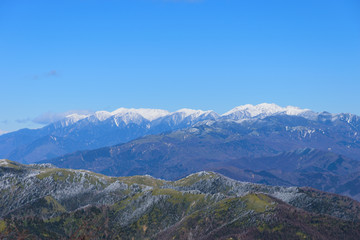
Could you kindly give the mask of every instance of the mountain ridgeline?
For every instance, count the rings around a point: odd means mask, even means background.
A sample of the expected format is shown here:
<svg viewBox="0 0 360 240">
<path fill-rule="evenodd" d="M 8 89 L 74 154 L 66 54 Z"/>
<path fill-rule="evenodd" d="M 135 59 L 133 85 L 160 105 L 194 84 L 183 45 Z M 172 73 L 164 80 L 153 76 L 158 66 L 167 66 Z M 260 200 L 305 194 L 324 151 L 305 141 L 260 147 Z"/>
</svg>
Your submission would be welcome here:
<svg viewBox="0 0 360 240">
<path fill-rule="evenodd" d="M 73 114 L 68 116 L 64 119 L 39 129 L 24 129 L 0 136 L 0 157 L 15 160 L 24 163 L 32 163 L 41 160 L 53 158 L 61 155 L 79 150 L 92 149 L 122 143 L 150 134 L 156 134 L 182 128 L 188 127 L 197 122 L 208 119 L 216 119 L 220 116 L 212 111 L 206 111 L 183 109 L 173 113 L 170 113 L 164 110 L 150 109 L 127 109 L 121 108 L 113 112 L 99 111 L 92 115 L 83 115 Z"/>
<path fill-rule="evenodd" d="M 360 203 L 347 197 L 322 192 L 314 189 L 294 187 L 277 187 L 236 181 L 214 172 L 198 172 L 176 181 L 167 181 L 147 176 L 111 177 L 83 170 L 74 170 L 57 168 L 49 164 L 39 164 L 25 165 L 7 160 L 0 160 L 0 238 L 15 239 L 189 239 L 338 239 L 360 239 Z"/>
<path fill-rule="evenodd" d="M 322 142 L 321 149 L 326 150 L 330 148 L 337 153 L 344 154 L 354 158 L 359 156 L 358 146 L 360 117 L 350 114 L 342 114 L 316 113 L 307 109 L 301 109 L 291 106 L 283 108 L 273 104 L 260 104 L 255 106 L 247 105 L 237 107 L 224 114 L 220 115 L 212 111 L 206 111 L 186 109 L 182 109 L 172 113 L 164 110 L 154 109 L 129 109 L 121 108 L 112 112 L 100 111 L 90 115 L 71 114 L 62 120 L 39 129 L 25 129 L 5 134 L 0 136 L 0 157 L 10 159 L 24 163 L 32 163 L 43 160 L 50 159 L 69 153 L 81 150 L 89 150 L 124 143 L 148 135 L 160 134 L 191 127 L 198 123 L 215 122 L 229 122 L 231 128 L 231 123 L 235 123 L 244 128 L 249 127 L 254 136 L 274 131 L 280 135 L 290 135 L 294 138 L 306 139 L 311 138 L 311 143 L 317 142 L 316 147 Z M 289 146 L 286 150 L 296 150 Z M 309 144 L 302 144 L 312 148 Z M 334 144 L 334 138 L 338 139 Z"/>
</svg>

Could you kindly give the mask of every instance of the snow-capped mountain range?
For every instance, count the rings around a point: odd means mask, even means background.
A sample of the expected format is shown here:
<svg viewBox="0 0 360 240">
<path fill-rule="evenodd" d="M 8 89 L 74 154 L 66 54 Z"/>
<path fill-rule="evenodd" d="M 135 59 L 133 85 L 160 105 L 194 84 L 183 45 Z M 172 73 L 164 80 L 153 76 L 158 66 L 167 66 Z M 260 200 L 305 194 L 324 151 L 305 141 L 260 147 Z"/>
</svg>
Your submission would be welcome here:
<svg viewBox="0 0 360 240">
<path fill-rule="evenodd" d="M 0 158 L 7 158 L 26 163 L 30 163 L 41 160 L 48 159 L 79 150 L 88 150 L 127 142 L 131 140 L 151 134 L 158 134 L 190 127 L 196 124 L 200 124 L 204 121 L 210 122 L 227 121 L 234 121 L 239 123 L 251 121 L 264 120 L 270 117 L 296 117 L 307 120 L 325 122 L 329 121 L 333 124 L 337 124 L 337 122 L 343 122 L 357 129 L 360 121 L 358 116 L 351 114 L 332 114 L 325 112 L 321 113 L 317 113 L 307 109 L 301 109 L 293 106 L 281 107 L 275 104 L 264 103 L 257 105 L 245 105 L 236 107 L 221 115 L 211 110 L 207 111 L 188 109 L 184 108 L 174 112 L 158 109 L 146 109 L 120 108 L 112 112 L 104 111 L 99 111 L 89 115 L 73 114 L 67 116 L 63 119 L 39 129 L 23 129 L 18 131 L 5 134 L 0 136 Z M 310 132 L 315 130 L 302 127 L 300 131 Z M 293 131 L 294 128 L 289 129 L 284 126 L 280 126 L 285 129 Z"/>
<path fill-rule="evenodd" d="M 145 121 L 152 122 L 156 125 L 163 121 L 171 121 L 174 125 L 179 124 L 183 121 L 187 122 L 188 124 L 198 120 L 208 120 L 225 119 L 238 120 L 261 119 L 271 116 L 281 115 L 298 116 L 311 120 L 315 120 L 320 116 L 329 120 L 334 121 L 341 118 L 349 118 L 346 120 L 356 117 L 356 115 L 347 113 L 335 114 L 324 112 L 318 113 L 308 109 L 303 109 L 293 106 L 282 107 L 272 103 L 264 103 L 256 105 L 246 104 L 234 108 L 221 115 L 211 110 L 206 111 L 183 108 L 174 112 L 170 112 L 166 110 L 158 109 L 152 109 L 142 108 L 138 109 L 132 108 L 120 108 L 112 112 L 104 111 L 98 111 L 93 114 L 88 115 L 74 114 L 69 115 L 54 125 L 63 127 L 68 126 L 80 121 L 93 122 L 113 121 L 118 127 L 122 121 L 124 124 L 137 123 L 139 124 Z"/>
<path fill-rule="evenodd" d="M 208 117 L 212 119 L 219 119 L 217 118 L 238 120 L 245 119 L 264 118 L 270 116 L 283 114 L 287 115 L 300 116 L 311 119 L 317 118 L 318 114 L 308 109 L 302 109 L 293 106 L 281 107 L 275 104 L 263 103 L 262 104 L 254 105 L 248 104 L 236 107 L 221 115 L 211 110 L 205 111 L 184 108 L 174 112 L 170 112 L 162 109 L 150 109 L 142 108 L 138 109 L 130 108 L 120 108 L 112 112 L 102 111 L 98 111 L 93 114 L 89 115 L 72 114 L 67 116 L 62 120 L 60 121 L 62 126 L 67 126 L 75 123 L 81 120 L 87 119 L 87 121 L 95 122 L 104 121 L 110 119 L 114 119 L 114 122 L 122 121 L 126 123 L 132 123 L 141 122 L 143 119 L 151 122 L 161 119 L 172 119 L 178 123 L 187 118 L 192 121 L 201 118 Z"/>
<path fill-rule="evenodd" d="M 130 108 L 120 108 L 112 112 L 102 111 L 98 111 L 93 114 L 89 115 L 72 114 L 67 116 L 62 120 L 56 124 L 59 126 L 68 126 L 80 121 L 94 122 L 113 121 L 118 127 L 122 121 L 124 124 L 128 124 L 132 123 L 139 124 L 145 121 L 153 122 L 160 119 L 164 119 L 168 118 L 173 119 L 174 122 L 178 123 L 182 121 L 187 118 L 190 121 L 206 116 L 212 116 L 212 118 L 219 118 L 219 115 L 213 111 L 207 111 L 188 109 L 184 108 L 174 112 L 170 112 L 165 110 L 157 109 L 148 109 L 142 108 L 138 109 Z"/>
<path fill-rule="evenodd" d="M 311 119 L 314 119 L 318 114 L 308 109 L 303 109 L 293 106 L 281 107 L 275 104 L 262 103 L 264 104 L 253 105 L 249 104 L 240 106 L 234 108 L 222 115 L 224 117 L 230 118 L 235 120 L 257 118 L 264 118 L 270 116 L 283 114 L 285 115 L 300 116 Z"/>
</svg>

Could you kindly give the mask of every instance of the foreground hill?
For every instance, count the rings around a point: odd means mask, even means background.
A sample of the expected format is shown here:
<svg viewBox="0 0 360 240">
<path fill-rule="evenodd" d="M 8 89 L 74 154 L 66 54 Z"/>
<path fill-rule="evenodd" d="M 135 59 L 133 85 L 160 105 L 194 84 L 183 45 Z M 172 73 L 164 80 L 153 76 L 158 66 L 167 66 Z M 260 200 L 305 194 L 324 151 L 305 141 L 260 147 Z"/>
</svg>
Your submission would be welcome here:
<svg viewBox="0 0 360 240">
<path fill-rule="evenodd" d="M 60 169 L 48 164 L 36 165 L 24 165 L 7 160 L 0 160 L 0 238 L 47 239 L 177 239 L 327 239 L 360 239 L 360 203 L 349 198 L 306 188 L 268 186 L 236 181 L 212 172 L 200 172 L 176 181 L 167 181 L 153 178 L 149 176 L 110 177 L 81 170 Z"/>
<path fill-rule="evenodd" d="M 332 123 L 315 122 L 296 116 L 289 116 L 279 115 L 248 121 L 236 122 L 228 120 L 223 120 L 200 122 L 189 128 L 162 134 L 146 136 L 124 144 L 87 151 L 80 151 L 54 159 L 45 161 L 64 168 L 86 169 L 103 174 L 115 176 L 125 176 L 149 174 L 156 177 L 173 180 L 201 170 L 207 170 L 219 172 L 229 177 L 241 180 L 274 185 L 293 186 L 308 186 L 323 190 L 350 196 L 360 201 L 360 160 L 355 157 L 360 155 L 360 146 L 358 140 L 354 140 L 349 148 L 346 142 L 350 130 L 341 130 Z M 342 123 L 337 123 L 343 127 Z"/>
</svg>

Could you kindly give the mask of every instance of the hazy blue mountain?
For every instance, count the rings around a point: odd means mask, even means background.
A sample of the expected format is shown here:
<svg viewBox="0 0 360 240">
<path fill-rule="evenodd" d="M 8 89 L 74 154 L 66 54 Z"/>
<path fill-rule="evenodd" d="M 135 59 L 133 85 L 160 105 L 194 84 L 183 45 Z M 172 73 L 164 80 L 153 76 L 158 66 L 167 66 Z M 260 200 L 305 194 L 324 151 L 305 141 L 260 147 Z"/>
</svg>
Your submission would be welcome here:
<svg viewBox="0 0 360 240">
<path fill-rule="evenodd" d="M 356 159 L 359 155 L 359 137 L 360 117 L 350 114 L 344 114 L 316 113 L 307 109 L 301 109 L 289 106 L 284 108 L 273 104 L 260 104 L 255 106 L 247 105 L 237 107 L 222 115 L 216 113 L 212 111 L 207 111 L 184 109 L 171 113 L 165 110 L 153 109 L 129 109 L 121 108 L 112 112 L 100 111 L 90 115 L 83 115 L 73 114 L 60 121 L 38 129 L 31 130 L 25 129 L 6 134 L 0 136 L 0 157 L 30 163 L 41 160 L 49 159 L 79 150 L 89 150 L 124 143 L 147 135 L 164 133 L 191 127 L 199 123 L 216 125 L 218 123 L 224 126 L 228 124 L 227 135 L 233 127 L 236 134 L 253 135 L 259 143 L 246 150 L 249 154 L 251 149 L 257 145 L 260 149 L 253 149 L 253 155 L 261 155 L 267 151 L 274 153 L 284 150 L 293 150 L 300 147 L 312 147 L 324 150 L 330 150 Z M 261 150 L 260 144 L 265 141 L 273 141 L 272 145 L 267 144 L 267 150 Z M 288 140 L 286 148 L 275 145 L 283 144 L 284 139 Z M 250 140 L 249 144 L 253 144 Z"/>
<path fill-rule="evenodd" d="M 216 113 L 209 111 L 182 109 L 173 113 L 170 113 L 164 110 L 150 109 L 127 109 L 121 108 L 113 112 L 109 112 L 101 111 L 89 116 L 73 114 L 58 122 L 49 125 L 40 129 L 25 129 L 3 135 L 0 136 L 0 157 L 30 163 L 44 159 L 48 159 L 78 150 L 91 149 L 107 146 L 129 141 L 145 135 L 159 133 L 187 127 L 202 120 L 206 120 L 215 119 L 219 117 Z"/>
</svg>

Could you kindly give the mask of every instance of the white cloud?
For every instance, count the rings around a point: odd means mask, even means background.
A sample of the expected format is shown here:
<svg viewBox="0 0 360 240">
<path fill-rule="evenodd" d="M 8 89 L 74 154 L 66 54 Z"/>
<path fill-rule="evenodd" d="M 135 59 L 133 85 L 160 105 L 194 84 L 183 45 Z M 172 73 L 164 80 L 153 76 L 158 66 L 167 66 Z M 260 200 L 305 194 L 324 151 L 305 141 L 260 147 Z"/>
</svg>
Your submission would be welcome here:
<svg viewBox="0 0 360 240">
<path fill-rule="evenodd" d="M 49 124 L 60 120 L 71 114 L 77 113 L 78 114 L 82 114 L 84 115 L 91 114 L 94 112 L 87 110 L 73 110 L 69 111 L 60 113 L 48 112 L 42 114 L 32 120 L 34 123 L 43 124 Z"/>
</svg>

